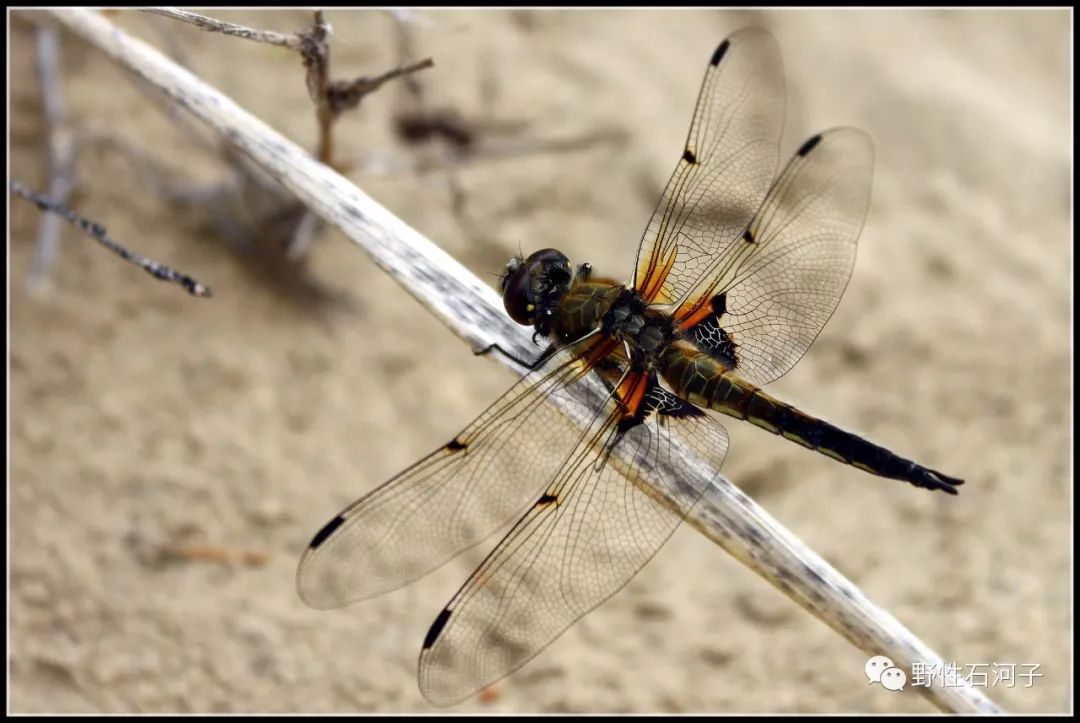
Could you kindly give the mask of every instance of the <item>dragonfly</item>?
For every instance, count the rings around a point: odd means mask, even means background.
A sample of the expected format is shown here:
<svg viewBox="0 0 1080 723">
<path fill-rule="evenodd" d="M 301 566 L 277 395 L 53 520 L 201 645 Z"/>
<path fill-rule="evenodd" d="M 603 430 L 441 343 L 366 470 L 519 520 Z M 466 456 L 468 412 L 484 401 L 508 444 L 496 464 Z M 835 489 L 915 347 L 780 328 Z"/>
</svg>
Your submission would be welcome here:
<svg viewBox="0 0 1080 723">
<path fill-rule="evenodd" d="M 511 259 L 501 280 L 505 312 L 549 344 L 515 384 L 451 440 L 349 506 L 318 531 L 299 560 L 298 595 L 312 608 L 334 608 L 395 590 L 418 579 L 501 530 L 509 529 L 437 616 L 422 643 L 417 673 L 421 692 L 435 706 L 456 704 L 522 666 L 581 618 L 623 587 L 657 552 L 709 487 L 680 484 L 663 470 L 676 449 L 688 449 L 717 475 L 730 442 L 718 414 L 737 418 L 870 474 L 954 495 L 963 481 L 928 468 L 767 395 L 761 388 L 785 374 L 805 353 L 835 310 L 850 277 L 870 197 L 874 147 L 865 131 L 843 126 L 809 137 L 776 176 L 785 106 L 784 72 L 777 41 L 764 29 L 745 29 L 722 41 L 710 57 L 683 152 L 642 236 L 630 284 L 607 279 L 551 248 Z M 599 394 L 574 395 L 586 386 Z"/>
</svg>

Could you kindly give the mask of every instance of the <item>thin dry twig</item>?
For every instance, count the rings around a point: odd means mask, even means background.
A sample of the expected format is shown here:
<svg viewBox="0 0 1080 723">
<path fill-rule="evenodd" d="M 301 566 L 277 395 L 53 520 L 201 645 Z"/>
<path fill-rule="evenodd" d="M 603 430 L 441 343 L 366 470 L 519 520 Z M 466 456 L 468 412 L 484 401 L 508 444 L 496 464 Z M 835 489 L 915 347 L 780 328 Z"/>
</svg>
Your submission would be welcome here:
<svg viewBox="0 0 1080 723">
<path fill-rule="evenodd" d="M 511 354 L 526 358 L 536 353 L 529 340 L 529 332 L 506 317 L 497 293 L 432 243 L 331 169 L 320 163 L 291 142 L 149 46 L 125 34 L 95 12 L 83 9 L 55 9 L 48 11 L 72 31 L 185 103 L 186 107 L 225 136 L 294 193 L 306 205 L 371 254 L 374 260 L 452 331 L 478 351 L 496 344 Z M 868 655 L 888 655 L 899 667 L 911 669 L 912 664 L 942 665 L 942 659 L 889 614 L 872 603 L 863 593 L 704 461 L 685 453 L 671 463 L 669 480 L 708 490 L 687 519 L 689 523 Z M 938 708 L 949 712 L 990 713 L 1002 711 L 981 691 L 962 679 L 957 686 L 914 686 Z M 603 390 L 582 389 L 577 404 L 589 401 L 591 390 L 603 399 Z M 489 353 L 487 357 L 516 368 L 506 357 Z M 628 479 L 632 484 L 644 484 L 640 479 Z"/>
<path fill-rule="evenodd" d="M 137 561 L 146 566 L 157 569 L 180 562 L 214 563 L 222 565 L 255 567 L 267 564 L 272 556 L 264 550 L 198 542 L 193 539 L 200 537 L 198 528 L 190 525 L 183 525 L 166 530 L 156 527 L 151 528 L 137 521 L 123 538 Z"/>
<path fill-rule="evenodd" d="M 141 11 L 166 17 L 193 25 L 201 29 L 211 32 L 218 32 L 226 35 L 293 49 L 299 48 L 302 42 L 301 38 L 296 34 L 283 34 L 272 31 L 256 29 L 227 22 L 176 8 L 140 8 Z"/>
<path fill-rule="evenodd" d="M 178 284 L 188 291 L 192 296 L 207 297 L 212 296 L 211 289 L 189 276 L 176 271 L 167 266 L 129 250 L 109 237 L 104 226 L 84 218 L 65 206 L 46 197 L 35 193 L 19 181 L 12 179 L 9 188 L 18 195 L 34 203 L 40 210 L 57 214 L 85 232 L 99 243 L 122 258 L 138 266 L 157 279 Z"/>
</svg>

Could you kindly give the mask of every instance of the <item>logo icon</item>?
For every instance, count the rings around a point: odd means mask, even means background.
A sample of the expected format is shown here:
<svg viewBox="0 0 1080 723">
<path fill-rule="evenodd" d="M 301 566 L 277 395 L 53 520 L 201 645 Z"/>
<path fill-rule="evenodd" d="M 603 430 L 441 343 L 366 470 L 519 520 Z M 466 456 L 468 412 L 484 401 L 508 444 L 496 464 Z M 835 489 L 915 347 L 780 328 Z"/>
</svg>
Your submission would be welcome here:
<svg viewBox="0 0 1080 723">
<path fill-rule="evenodd" d="M 907 677 L 905 671 L 896 667 L 891 667 L 882 672 L 880 680 L 883 687 L 891 691 L 899 691 L 903 689 L 907 681 Z"/>
<path fill-rule="evenodd" d="M 864 666 L 864 670 L 870 684 L 879 683 L 885 688 L 891 691 L 901 691 L 907 683 L 907 675 L 903 670 L 895 666 L 892 660 L 885 656 L 878 655 L 870 658 Z"/>
</svg>

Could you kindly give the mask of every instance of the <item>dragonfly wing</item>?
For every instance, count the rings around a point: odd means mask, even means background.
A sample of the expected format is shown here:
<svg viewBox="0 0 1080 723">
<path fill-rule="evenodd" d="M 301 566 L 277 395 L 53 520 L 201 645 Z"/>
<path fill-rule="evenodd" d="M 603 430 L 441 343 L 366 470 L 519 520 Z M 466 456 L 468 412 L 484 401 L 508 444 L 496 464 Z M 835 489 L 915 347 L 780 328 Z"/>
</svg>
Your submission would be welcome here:
<svg viewBox="0 0 1080 723">
<path fill-rule="evenodd" d="M 608 353 L 615 342 L 593 338 L 556 352 L 541 368 L 527 374 L 452 440 L 346 508 L 315 535 L 299 562 L 296 587 L 300 596 L 311 607 L 326 609 L 385 593 L 416 580 L 512 521 L 540 492 L 583 432 L 569 423 L 552 401 L 561 401 L 579 414 L 591 414 L 568 393 L 568 387 L 587 375 L 592 360 Z"/>
<path fill-rule="evenodd" d="M 679 481 L 671 462 L 679 452 L 676 439 L 717 471 L 729 446 L 727 434 L 718 422 L 653 382 L 642 402 L 647 413 L 632 427 L 624 408 L 612 400 L 574 448 L 547 487 L 437 617 L 424 642 L 419 661 L 419 685 L 426 698 L 435 705 L 452 705 L 522 666 L 579 619 L 624 586 L 667 540 L 704 490 Z M 664 502 L 651 488 L 665 491 Z M 627 390 L 627 377 L 615 388 Z"/>
<path fill-rule="evenodd" d="M 741 238 L 718 257 L 707 275 L 674 312 L 675 321 L 707 352 L 722 348 L 729 362 L 733 361 L 738 374 L 759 387 L 781 377 L 801 358 L 834 312 L 853 269 L 857 243 L 869 205 L 873 163 L 873 145 L 867 133 L 853 128 L 836 128 L 806 140 L 775 181 L 763 204 Z"/>
<path fill-rule="evenodd" d="M 738 239 L 765 197 L 778 165 L 780 140 L 785 112 L 784 76 L 779 49 L 773 37 L 762 29 L 749 29 L 735 33 L 721 43 L 712 57 L 702 84 L 684 151 L 640 242 L 633 286 L 649 303 L 670 304 L 680 300 L 708 270 L 713 259 Z"/>
</svg>

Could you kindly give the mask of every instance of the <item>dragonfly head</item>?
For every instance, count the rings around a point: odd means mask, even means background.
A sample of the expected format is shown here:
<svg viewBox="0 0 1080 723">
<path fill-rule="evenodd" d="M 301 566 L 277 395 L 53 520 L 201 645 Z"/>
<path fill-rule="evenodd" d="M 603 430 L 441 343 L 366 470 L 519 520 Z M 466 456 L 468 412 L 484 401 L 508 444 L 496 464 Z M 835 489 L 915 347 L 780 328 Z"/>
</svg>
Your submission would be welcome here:
<svg viewBox="0 0 1080 723">
<path fill-rule="evenodd" d="M 573 276 L 568 259 L 556 249 L 545 249 L 534 252 L 526 258 L 514 257 L 506 264 L 506 273 L 502 278 L 502 287 L 504 306 L 510 317 L 519 324 L 536 326 L 538 333 L 546 335 L 550 329 L 550 322 L 559 301 L 568 290 Z"/>
</svg>

